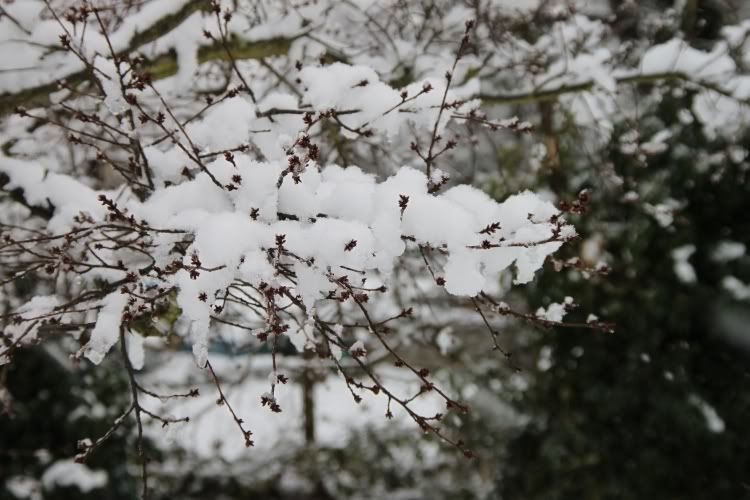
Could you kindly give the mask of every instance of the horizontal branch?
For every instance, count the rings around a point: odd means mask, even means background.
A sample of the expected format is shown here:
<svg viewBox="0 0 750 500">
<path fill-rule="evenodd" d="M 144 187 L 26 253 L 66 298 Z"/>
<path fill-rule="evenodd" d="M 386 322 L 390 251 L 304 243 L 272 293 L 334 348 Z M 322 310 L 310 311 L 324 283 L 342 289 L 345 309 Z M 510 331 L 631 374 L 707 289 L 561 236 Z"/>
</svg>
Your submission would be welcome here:
<svg viewBox="0 0 750 500">
<path fill-rule="evenodd" d="M 593 89 L 597 83 L 593 80 L 588 80 L 580 83 L 560 86 L 556 88 L 515 94 L 502 94 L 498 95 L 486 94 L 481 94 L 477 97 L 486 105 L 516 105 L 555 100 L 562 95 L 587 91 Z M 619 85 L 632 84 L 653 84 L 670 81 L 679 81 L 696 85 L 742 102 L 747 102 L 733 97 L 732 93 L 712 83 L 694 79 L 682 72 L 661 72 L 648 74 L 638 74 L 615 78 L 615 82 Z"/>
<path fill-rule="evenodd" d="M 228 44 L 232 56 L 235 60 L 262 59 L 270 57 L 286 55 L 293 41 L 297 38 L 286 38 L 280 37 L 262 40 L 248 41 L 234 36 Z M 142 71 L 151 74 L 153 80 L 163 79 L 175 75 L 179 67 L 175 50 L 170 51 L 147 62 Z M 198 64 L 214 61 L 229 61 L 230 59 L 222 43 L 218 42 L 212 45 L 200 47 L 198 51 Z"/>
</svg>

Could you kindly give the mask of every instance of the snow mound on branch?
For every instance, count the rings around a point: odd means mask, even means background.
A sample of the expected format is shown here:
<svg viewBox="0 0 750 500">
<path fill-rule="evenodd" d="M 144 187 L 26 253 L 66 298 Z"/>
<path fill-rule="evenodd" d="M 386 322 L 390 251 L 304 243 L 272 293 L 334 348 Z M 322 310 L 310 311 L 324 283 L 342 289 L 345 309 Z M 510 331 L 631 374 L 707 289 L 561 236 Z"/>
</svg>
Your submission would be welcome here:
<svg viewBox="0 0 750 500">
<path fill-rule="evenodd" d="M 387 276 L 411 245 L 435 249 L 440 257 L 435 266 L 449 293 L 460 296 L 477 296 L 488 284 L 496 283 L 499 274 L 515 263 L 517 283 L 528 283 L 547 256 L 575 233 L 571 226 L 552 221 L 560 214 L 553 206 L 529 191 L 511 197 L 500 204 L 473 186 L 456 186 L 441 194 L 430 194 L 426 177 L 422 172 L 406 166 L 382 182 L 358 168 L 320 167 L 310 163 L 295 181 L 280 162 L 254 162 L 247 155 L 237 155 L 233 163 L 221 158 L 207 165 L 207 172 L 199 172 L 190 181 L 160 189 L 144 202 L 126 191 L 117 204 L 132 220 L 143 221 L 151 228 L 161 228 L 149 234 L 149 255 L 127 254 L 128 261 L 120 268 L 92 271 L 92 275 L 112 282 L 125 279 L 127 272 L 140 271 L 141 277 L 148 274 L 153 265 L 163 269 L 175 261 L 174 246 L 188 238 L 180 270 L 161 277 L 148 276 L 143 279 L 132 273 L 126 280 L 158 282 L 159 286 L 178 289 L 177 298 L 199 364 L 206 364 L 212 310 L 221 305 L 229 287 L 240 279 L 244 286 L 289 285 L 288 276 L 279 275 L 279 250 L 295 275 L 291 294 L 300 297 L 305 308 L 314 308 L 317 301 L 341 289 L 342 279 L 357 283 L 364 277 L 376 280 Z M 82 185 L 68 186 L 55 180 L 71 180 L 65 176 L 45 176 L 42 169 L 26 161 L 12 160 L 4 164 L 14 185 L 23 187 L 30 199 L 40 201 L 51 196 L 63 211 L 52 219 L 50 229 L 69 227 L 74 207 L 86 207 L 92 224 L 109 224 L 99 193 Z M 99 302 L 100 309 L 89 341 L 80 352 L 97 365 L 119 339 L 119 329 L 128 306 L 128 294 L 117 288 Z M 127 337 L 134 366 L 140 368 L 143 353 L 138 338 Z M 242 178 L 235 190 L 220 189 L 209 177 L 208 171 L 224 186 L 238 176 Z M 122 258 L 115 248 L 98 250 L 105 257 Z M 168 163 L 170 153 L 148 153 Z"/>
<path fill-rule="evenodd" d="M 226 289 L 237 279 L 256 287 L 283 282 L 273 264 L 273 252 L 280 246 L 292 259 L 297 282 L 292 293 L 300 296 L 308 309 L 337 289 L 337 280 L 343 277 L 353 284 L 362 278 L 362 273 L 387 273 L 398 259 L 402 258 L 409 241 L 439 250 L 448 257 L 443 271 L 448 293 L 461 296 L 474 296 L 515 262 L 518 283 L 528 283 L 543 261 L 575 232 L 567 225 L 560 234 L 551 219 L 559 214 L 555 207 L 528 191 L 499 203 L 471 186 L 458 186 L 438 195 L 428 194 L 426 175 L 407 166 L 382 182 L 356 168 L 343 169 L 334 165 L 320 170 L 309 167 L 296 183 L 287 175 L 280 190 L 275 189 L 276 176 L 283 170 L 278 163 L 238 162 L 236 168 L 221 158 L 208 166 L 220 181 L 236 172 L 243 178 L 240 190 L 230 192 L 217 189 L 203 172 L 193 180 L 161 191 L 144 203 L 131 199 L 128 210 L 152 224 L 187 229 L 195 236 L 182 261 L 187 268 L 196 255 L 203 269 L 194 274 L 182 271 L 168 278 L 166 284 L 178 287 L 177 301 L 190 325 L 190 334 L 199 363 L 206 361 L 212 307 L 219 305 Z M 115 313 L 120 314 L 123 299 L 112 297 L 101 313 L 87 356 L 96 362 L 115 340 Z M 156 235 L 156 247 L 172 243 L 172 235 Z M 262 207 L 262 215 L 254 220 L 248 210 Z M 496 229 L 482 234 L 484 227 L 494 224 Z"/>
<path fill-rule="evenodd" d="M 102 308 L 98 315 L 97 320 L 88 343 L 83 350 L 85 357 L 95 364 L 99 364 L 110 349 L 118 340 L 122 314 L 127 302 L 127 296 L 117 291 L 105 297 L 102 301 Z"/>
</svg>

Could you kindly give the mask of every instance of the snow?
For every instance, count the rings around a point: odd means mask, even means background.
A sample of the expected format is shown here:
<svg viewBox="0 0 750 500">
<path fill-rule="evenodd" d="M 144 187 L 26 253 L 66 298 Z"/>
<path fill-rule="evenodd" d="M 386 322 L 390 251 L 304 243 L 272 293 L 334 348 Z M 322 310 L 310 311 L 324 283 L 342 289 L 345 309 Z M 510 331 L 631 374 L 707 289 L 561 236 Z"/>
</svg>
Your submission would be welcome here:
<svg viewBox="0 0 750 500">
<path fill-rule="evenodd" d="M 4 327 L 3 333 L 9 342 L 19 345 L 26 345 L 34 343 L 37 340 L 39 327 L 41 326 L 40 322 L 54 316 L 50 315 L 60 303 L 58 297 L 50 295 L 48 296 L 35 296 L 28 302 L 17 308 L 16 312 L 28 321 L 16 324 L 11 323 Z M 12 360 L 7 352 L 0 357 L 0 366 L 8 363 Z"/>
<path fill-rule="evenodd" d="M 294 268 L 298 279 L 297 291 L 301 296 L 306 308 L 313 308 L 318 300 L 327 295 L 326 290 L 335 290 L 335 286 L 331 284 L 327 277 L 318 269 L 295 262 Z"/>
<path fill-rule="evenodd" d="M 251 135 L 250 131 L 254 128 L 255 113 L 256 107 L 244 97 L 238 96 L 226 100 L 212 107 L 202 120 L 187 125 L 186 130 L 193 141 L 200 147 L 208 148 L 212 150 L 219 150 L 230 149 L 247 142 Z"/>
<path fill-rule="evenodd" d="M 721 136 L 734 137 L 741 130 L 750 123 L 750 117 L 747 106 L 739 105 L 737 99 L 712 92 L 702 92 L 696 98 L 693 107 L 693 111 L 703 126 L 705 132 L 709 138 L 714 139 Z"/>
<path fill-rule="evenodd" d="M 126 335 L 127 343 L 127 349 L 128 357 L 132 366 L 136 370 L 141 370 L 144 365 L 145 356 L 144 343 L 144 337 L 137 333 L 131 331 Z"/>
<path fill-rule="evenodd" d="M 25 198 L 30 204 L 45 207 L 50 203 L 56 208 L 54 218 L 49 222 L 51 230 L 67 230 L 70 226 L 70 219 L 74 216 L 83 211 L 95 216 L 102 216 L 104 212 L 101 204 L 97 202 L 96 193 L 87 186 L 70 176 L 53 172 L 51 166 L 44 166 L 35 161 L 28 161 L 15 158 L 11 158 L 0 152 L 0 171 L 8 175 L 10 179 L 9 188 L 23 188 Z"/>
<path fill-rule="evenodd" d="M 552 350 L 549 346 L 545 346 L 540 350 L 537 362 L 537 369 L 543 372 L 548 370 L 552 367 L 554 363 L 552 354 Z"/>
<path fill-rule="evenodd" d="M 476 252 L 462 249 L 452 253 L 449 257 L 444 269 L 446 282 L 445 287 L 448 292 L 454 295 L 463 296 L 474 296 L 483 290 L 486 280 L 480 269 L 480 259 Z"/>
<path fill-rule="evenodd" d="M 647 155 L 656 155 L 665 152 L 669 146 L 667 142 L 672 136 L 672 132 L 669 130 L 662 130 L 657 133 L 646 142 L 640 145 L 640 150 Z"/>
<path fill-rule="evenodd" d="M 435 340 L 436 343 L 440 350 L 441 355 L 446 355 L 450 353 L 456 346 L 457 348 L 458 341 L 453 331 L 452 327 L 448 326 L 440 330 Z"/>
<path fill-rule="evenodd" d="M 118 290 L 105 297 L 102 301 L 102 308 L 98 316 L 89 341 L 83 348 L 83 355 L 95 364 L 100 364 L 104 357 L 114 344 L 118 342 L 122 314 L 128 299 L 127 295 L 123 294 Z"/>
<path fill-rule="evenodd" d="M 193 82 L 194 75 L 199 66 L 198 57 L 198 51 L 200 47 L 201 40 L 195 37 L 193 33 L 200 32 L 203 28 L 203 20 L 200 13 L 195 13 L 189 17 L 179 26 L 168 35 L 175 40 L 170 45 L 174 46 L 177 57 L 178 68 L 178 72 L 174 79 L 173 91 L 178 91 L 188 90 Z"/>
<path fill-rule="evenodd" d="M 320 211 L 318 199 L 315 194 L 320 183 L 320 173 L 314 168 L 307 168 L 300 177 L 300 182 L 296 183 L 291 176 L 286 176 L 282 185 L 278 192 L 279 206 L 279 211 L 300 217 L 305 219 L 316 216 Z"/>
<path fill-rule="evenodd" d="M 671 226 L 674 220 L 674 214 L 682 205 L 676 200 L 669 198 L 660 203 L 653 205 L 647 202 L 643 205 L 646 212 L 653 216 L 657 223 L 663 228 L 667 228 Z"/>
<path fill-rule="evenodd" d="M 710 76 L 719 76 L 732 73 L 736 67 L 727 53 L 727 46 L 722 43 L 717 44 L 711 52 L 706 52 L 695 49 L 680 39 L 672 39 L 664 43 L 652 46 L 644 55 L 641 64 L 641 70 L 647 74 L 652 74 L 664 72 L 681 72 L 691 76 L 701 77 Z"/>
<path fill-rule="evenodd" d="M 541 4 L 541 0 L 492 0 L 493 6 L 500 9 L 514 11 L 532 11 L 538 8 Z"/>
<path fill-rule="evenodd" d="M 742 301 L 750 299 L 750 284 L 746 284 L 734 276 L 725 276 L 722 280 L 722 286 L 734 299 Z"/>
<path fill-rule="evenodd" d="M 40 491 L 41 489 L 39 481 L 31 476 L 19 476 L 21 475 L 9 477 L 5 482 L 5 488 L 16 498 L 34 500 L 40 500 L 43 498 Z"/>
<path fill-rule="evenodd" d="M 646 74 L 673 73 L 681 73 L 687 78 L 708 84 L 704 90 L 698 94 L 693 107 L 693 111 L 700 121 L 709 137 L 715 137 L 720 134 L 729 135 L 735 134 L 749 119 L 746 106 L 740 105 L 738 101 L 747 99 L 750 95 L 750 78 L 746 75 L 738 74 L 736 64 L 729 53 L 729 44 L 723 41 L 715 44 L 711 52 L 707 52 L 696 49 L 679 39 L 674 39 L 649 48 L 644 55 L 641 64 L 641 71 Z"/>
<path fill-rule="evenodd" d="M 7 7 L 12 16 L 16 17 L 30 34 L 26 35 L 11 21 L 4 17 L 0 20 L 0 49 L 3 55 L 0 67 L 0 93 L 17 91 L 22 89 L 52 82 L 84 68 L 84 63 L 71 54 L 59 51 L 47 53 L 47 46 L 58 47 L 60 43 L 58 36 L 64 32 L 77 33 L 76 29 L 65 19 L 61 18 L 62 27 L 55 19 L 42 20 L 39 14 L 47 10 L 43 1 L 27 0 L 22 2 L 15 2 Z M 122 51 L 130 45 L 137 33 L 142 32 L 166 15 L 178 11 L 189 0 L 154 0 L 144 4 L 126 16 L 119 28 L 108 36 L 115 51 Z M 105 37 L 95 29 L 87 30 L 84 44 L 80 44 L 77 36 L 70 41 L 83 55 L 93 58 L 96 54 L 109 55 L 110 51 Z M 43 59 L 46 64 L 29 67 L 28 62 Z M 23 71 L 8 71 L 8 69 L 27 68 Z"/>
<path fill-rule="evenodd" d="M 100 81 L 105 95 L 104 105 L 114 117 L 123 112 L 127 109 L 127 104 L 121 91 L 119 77 L 116 66 L 112 60 L 102 56 L 96 56 L 93 62 L 93 66 L 101 75 Z"/>
<path fill-rule="evenodd" d="M 558 322 L 562 322 L 567 312 L 566 304 L 562 303 L 551 303 L 546 309 L 541 307 L 535 313 L 536 317 L 542 319 L 546 321 Z"/>
<path fill-rule="evenodd" d="M 370 129 L 386 133 L 389 138 L 394 138 L 407 122 L 424 129 L 432 128 L 436 119 L 446 84 L 445 80 L 433 78 L 411 83 L 403 89 L 409 98 L 420 95 L 404 106 L 410 112 L 406 113 L 391 110 L 402 102 L 400 91 L 381 81 L 376 72 L 367 66 L 349 65 L 338 62 L 324 67 L 305 67 L 300 72 L 300 78 L 304 87 L 303 101 L 319 112 L 327 112 L 333 110 L 344 112 L 359 111 L 352 114 L 341 115 L 339 119 L 353 129 Z M 470 81 L 462 88 L 454 88 L 448 92 L 448 102 L 476 93 L 476 82 Z M 448 114 L 444 112 L 437 131 L 442 131 L 449 120 Z M 344 128 L 340 133 L 351 139 L 356 138 L 357 134 Z M 433 89 L 428 92 L 422 92 L 427 84 Z M 476 106 L 472 103 L 468 103 L 466 110 Z"/>
<path fill-rule="evenodd" d="M 711 255 L 712 260 L 721 263 L 729 262 L 743 257 L 746 253 L 746 245 L 740 242 L 728 240 L 722 240 L 716 245 Z"/>
<path fill-rule="evenodd" d="M 324 112 L 330 109 L 341 111 L 358 109 L 362 111 L 356 114 L 356 124 L 349 125 L 355 128 L 379 118 L 384 111 L 399 103 L 401 99 L 397 90 L 382 82 L 374 70 L 364 66 L 353 66 L 341 63 L 335 63 L 326 67 L 304 67 L 299 76 L 305 88 L 304 98 L 315 110 Z M 398 114 L 392 114 L 391 117 L 383 117 L 382 128 L 387 129 L 392 129 L 389 123 Z"/>
<path fill-rule="evenodd" d="M 50 490 L 56 487 L 66 487 L 73 486 L 78 488 L 83 494 L 104 487 L 108 481 L 108 477 L 106 471 L 96 470 L 91 470 L 85 465 L 74 462 L 71 460 L 60 460 L 55 462 L 45 470 L 41 478 L 41 482 L 45 489 Z"/>
<path fill-rule="evenodd" d="M 674 262 L 674 266 L 673 268 L 676 275 L 681 282 L 686 284 L 695 283 L 697 279 L 695 270 L 689 261 L 690 256 L 696 251 L 695 245 L 689 244 L 673 249 L 671 253 Z"/>
<path fill-rule="evenodd" d="M 726 427 L 724 422 L 714 408 L 704 400 L 697 395 L 694 394 L 689 397 L 689 402 L 700 410 L 705 420 L 707 429 L 713 433 L 723 433 Z"/>
<path fill-rule="evenodd" d="M 431 243 L 439 246 L 446 244 L 452 249 L 460 248 L 465 242 L 472 240 L 475 233 L 471 228 L 477 224 L 472 220 L 471 214 L 459 205 L 441 197 L 436 197 L 429 195 L 415 195 L 410 196 L 410 200 L 403 216 L 403 230 L 405 234 L 413 236 L 421 243 Z"/>
</svg>

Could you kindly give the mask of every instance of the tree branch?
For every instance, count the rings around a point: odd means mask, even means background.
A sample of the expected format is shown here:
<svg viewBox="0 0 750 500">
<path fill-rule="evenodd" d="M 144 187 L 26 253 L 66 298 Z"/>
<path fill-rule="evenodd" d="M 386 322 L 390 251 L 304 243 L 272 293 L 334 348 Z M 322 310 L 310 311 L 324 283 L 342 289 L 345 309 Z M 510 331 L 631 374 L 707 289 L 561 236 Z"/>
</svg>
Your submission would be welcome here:
<svg viewBox="0 0 750 500">
<path fill-rule="evenodd" d="M 576 84 L 564 85 L 557 88 L 514 94 L 481 94 L 477 97 L 486 105 L 515 105 L 554 100 L 563 94 L 578 93 L 590 90 L 595 86 L 595 80 L 588 80 Z M 667 81 L 680 81 L 694 84 L 744 103 L 749 101 L 738 99 L 729 91 L 713 83 L 694 79 L 682 72 L 662 72 L 658 73 L 630 75 L 614 79 L 618 85 L 631 84 L 654 84 Z"/>
<path fill-rule="evenodd" d="M 90 79 L 92 75 L 88 69 L 83 69 L 51 82 L 15 92 L 0 94 L 0 117 L 12 113 L 17 106 L 24 106 L 28 108 L 43 107 L 50 105 L 50 95 L 59 90 L 58 81 L 65 80 L 68 86 L 74 86 Z M 192 14 L 207 7 L 207 2 L 200 0 L 192 0 L 175 13 L 165 16 L 143 31 L 135 34 L 126 48 L 117 52 L 118 56 L 129 54 L 141 47 L 162 37 L 177 27 Z M 299 37 L 276 38 L 254 41 L 245 40 L 235 36 L 228 40 L 228 47 L 235 59 L 259 59 L 286 54 L 292 42 Z M 147 61 L 140 71 L 150 73 L 154 80 L 166 78 L 177 73 L 178 67 L 176 51 L 172 49 Z M 200 47 L 198 51 L 198 63 L 221 60 L 228 61 L 227 50 L 222 43 L 218 42 L 212 45 Z"/>
</svg>

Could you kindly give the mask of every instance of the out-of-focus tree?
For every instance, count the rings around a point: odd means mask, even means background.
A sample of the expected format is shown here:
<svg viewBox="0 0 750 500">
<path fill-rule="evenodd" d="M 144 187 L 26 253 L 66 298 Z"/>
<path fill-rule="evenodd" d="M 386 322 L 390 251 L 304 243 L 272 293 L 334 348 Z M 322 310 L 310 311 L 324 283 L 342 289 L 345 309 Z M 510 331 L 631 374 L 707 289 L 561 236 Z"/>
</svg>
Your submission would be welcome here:
<svg viewBox="0 0 750 500">
<path fill-rule="evenodd" d="M 578 250 L 559 257 L 581 262 L 601 258 L 611 267 L 607 276 L 585 279 L 574 269 L 567 280 L 540 279 L 533 287 L 536 302 L 572 294 L 588 310 L 598 311 L 618 325 L 614 335 L 591 335 L 583 331 L 555 329 L 536 335 L 526 353 L 538 363 L 529 372 L 529 387 L 517 394 L 517 409 L 529 419 L 511 441 L 505 459 L 498 468 L 503 499 L 598 498 L 744 498 L 750 489 L 745 472 L 750 466 L 750 434 L 745 423 L 750 415 L 750 399 L 743 387 L 747 381 L 750 350 L 748 287 L 750 268 L 746 248 L 750 243 L 746 213 L 750 207 L 750 186 L 746 127 L 721 131 L 707 130 L 701 117 L 693 113 L 698 93 L 693 87 L 676 86 L 638 88 L 641 99 L 636 122 L 619 122 L 608 145 L 588 161 L 581 160 L 575 132 L 561 131 L 563 190 L 590 188 L 593 196 L 587 215 L 576 222 L 587 237 Z M 716 49 L 723 26 L 713 27 L 711 33 L 693 34 L 696 44 Z M 585 173 L 594 161 L 604 165 L 605 175 L 595 178 Z M 663 144 L 647 143 L 635 137 L 663 137 Z M 715 8 L 710 2 L 692 2 L 700 8 Z M 699 16 L 691 22 L 719 22 Z M 731 15 L 716 8 L 718 19 Z"/>
</svg>

